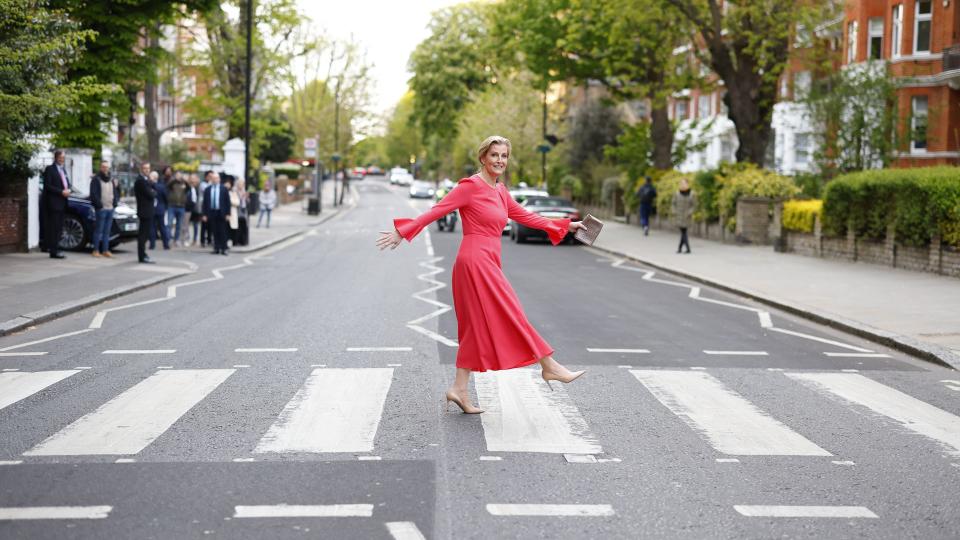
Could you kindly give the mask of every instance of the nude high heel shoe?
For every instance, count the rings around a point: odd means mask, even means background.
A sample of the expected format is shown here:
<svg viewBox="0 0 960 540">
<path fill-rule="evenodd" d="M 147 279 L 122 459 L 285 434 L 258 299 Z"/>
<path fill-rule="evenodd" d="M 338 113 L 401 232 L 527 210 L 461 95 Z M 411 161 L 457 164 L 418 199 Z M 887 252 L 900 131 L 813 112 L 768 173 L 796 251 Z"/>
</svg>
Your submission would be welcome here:
<svg viewBox="0 0 960 540">
<path fill-rule="evenodd" d="M 463 401 L 457 394 L 450 390 L 445 392 L 446 408 L 447 412 L 449 412 L 449 403 L 453 402 L 461 409 L 464 414 L 479 414 L 485 412 L 481 409 L 470 405 L 465 405 Z"/>
<path fill-rule="evenodd" d="M 549 387 L 553 391 L 550 381 L 558 381 L 567 384 L 572 382 L 584 374 L 587 370 L 572 372 L 567 376 L 562 376 L 551 371 L 543 369 L 541 373 L 542 377 Z"/>
</svg>

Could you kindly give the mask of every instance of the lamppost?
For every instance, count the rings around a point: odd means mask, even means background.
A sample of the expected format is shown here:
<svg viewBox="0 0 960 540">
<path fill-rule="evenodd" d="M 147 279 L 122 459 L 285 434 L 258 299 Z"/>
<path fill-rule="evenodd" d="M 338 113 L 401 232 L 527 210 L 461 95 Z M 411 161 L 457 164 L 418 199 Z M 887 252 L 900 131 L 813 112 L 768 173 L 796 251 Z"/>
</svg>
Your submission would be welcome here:
<svg viewBox="0 0 960 540">
<path fill-rule="evenodd" d="M 334 192 L 333 202 L 333 206 L 337 206 L 337 175 L 339 171 L 339 164 L 341 157 L 338 153 L 334 153 L 331 158 L 334 163 L 333 172 L 333 177 L 332 177 Z"/>
<path fill-rule="evenodd" d="M 245 111 L 244 134 L 245 149 L 244 164 L 244 184 L 252 184 L 250 177 L 251 147 L 250 128 L 251 92 L 252 68 L 252 52 L 253 8 L 253 0 L 247 0 L 246 5 L 246 55 L 245 78 Z"/>
</svg>

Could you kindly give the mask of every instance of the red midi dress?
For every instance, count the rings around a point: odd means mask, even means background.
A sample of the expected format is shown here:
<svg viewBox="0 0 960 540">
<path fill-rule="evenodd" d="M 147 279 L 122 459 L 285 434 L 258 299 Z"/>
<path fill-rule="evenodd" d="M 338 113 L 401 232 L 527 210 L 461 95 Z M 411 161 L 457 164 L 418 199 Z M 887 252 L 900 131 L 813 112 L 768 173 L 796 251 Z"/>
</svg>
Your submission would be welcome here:
<svg viewBox="0 0 960 540">
<path fill-rule="evenodd" d="M 456 367 L 479 371 L 511 369 L 536 363 L 539 359 L 552 354 L 553 350 L 528 322 L 518 298 L 502 271 L 501 258 L 501 235 L 508 218 L 526 226 L 545 230 L 554 246 L 562 241 L 569 227 L 570 219 L 550 220 L 527 210 L 514 201 L 502 182 L 492 187 L 478 176 L 463 179 L 436 205 L 415 219 L 394 219 L 394 225 L 402 237 L 410 241 L 426 226 L 454 210 L 459 210 L 463 229 L 463 238 L 452 271 L 452 290 L 457 321 L 459 346 Z"/>
</svg>

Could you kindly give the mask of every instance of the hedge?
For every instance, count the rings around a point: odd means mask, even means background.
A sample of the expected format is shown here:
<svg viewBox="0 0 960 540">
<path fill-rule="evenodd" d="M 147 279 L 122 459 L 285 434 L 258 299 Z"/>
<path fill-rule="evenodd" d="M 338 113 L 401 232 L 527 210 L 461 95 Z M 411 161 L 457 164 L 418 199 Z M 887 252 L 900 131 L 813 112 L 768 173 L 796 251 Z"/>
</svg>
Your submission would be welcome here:
<svg viewBox="0 0 960 540">
<path fill-rule="evenodd" d="M 823 204 L 823 200 L 791 200 L 784 203 L 783 207 L 782 224 L 785 229 L 796 231 L 809 233 L 813 232 L 816 218 L 822 212 Z"/>
<path fill-rule="evenodd" d="M 960 168 L 947 166 L 938 167 L 871 170 L 839 176 L 827 184 L 824 192 L 823 225 L 828 234 L 843 236 L 847 234 L 848 225 L 858 236 L 879 241 L 884 238 L 889 224 L 893 224 L 897 240 L 905 245 L 926 246 L 934 234 L 939 233 L 944 242 L 960 248 Z"/>
</svg>

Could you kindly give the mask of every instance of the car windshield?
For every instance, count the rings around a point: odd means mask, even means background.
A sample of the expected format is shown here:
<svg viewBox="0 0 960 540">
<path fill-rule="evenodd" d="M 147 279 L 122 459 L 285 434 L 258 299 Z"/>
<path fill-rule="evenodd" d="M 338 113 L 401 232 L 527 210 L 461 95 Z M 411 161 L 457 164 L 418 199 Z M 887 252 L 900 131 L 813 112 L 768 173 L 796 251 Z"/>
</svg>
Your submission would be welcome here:
<svg viewBox="0 0 960 540">
<path fill-rule="evenodd" d="M 529 197 L 526 202 L 526 206 L 555 207 L 573 207 L 572 202 L 566 199 L 553 197 Z"/>
<path fill-rule="evenodd" d="M 432 184 L 428 182 L 421 181 L 417 181 L 413 184 L 415 188 L 420 189 L 428 189 L 432 187 Z"/>
</svg>

